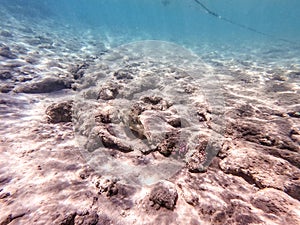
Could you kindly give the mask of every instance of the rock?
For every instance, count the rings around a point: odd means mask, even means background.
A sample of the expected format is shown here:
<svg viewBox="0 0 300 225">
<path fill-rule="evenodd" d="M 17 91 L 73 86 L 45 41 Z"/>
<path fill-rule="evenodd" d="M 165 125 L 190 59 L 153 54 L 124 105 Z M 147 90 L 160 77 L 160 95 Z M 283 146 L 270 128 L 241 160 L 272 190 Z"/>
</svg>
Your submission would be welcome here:
<svg viewBox="0 0 300 225">
<path fill-rule="evenodd" d="M 106 176 L 99 178 L 95 183 L 95 185 L 99 190 L 98 194 L 102 194 L 109 198 L 112 203 L 118 207 L 119 207 L 125 210 L 132 208 L 134 204 L 132 200 L 132 196 L 136 191 L 135 187 L 119 183 L 119 179 L 111 177 Z"/>
<path fill-rule="evenodd" d="M 46 93 L 58 91 L 63 89 L 67 89 L 71 88 L 71 86 L 72 82 L 70 80 L 66 80 L 59 78 L 52 78 L 48 77 L 38 82 L 33 83 L 35 82 L 26 83 L 22 86 L 17 89 L 16 92 L 27 93 Z"/>
<path fill-rule="evenodd" d="M 6 37 L 13 37 L 13 35 L 8 31 L 4 30 L 3 29 L 0 33 L 1 36 Z"/>
<path fill-rule="evenodd" d="M 133 151 L 133 146 L 131 146 L 129 142 L 128 144 L 127 141 L 116 137 L 110 134 L 106 131 L 103 131 L 99 133 L 99 135 L 102 141 L 103 145 L 107 148 L 115 149 L 125 153 Z"/>
<path fill-rule="evenodd" d="M 0 199 L 3 199 L 9 197 L 11 195 L 10 192 L 5 192 L 0 194 Z"/>
<path fill-rule="evenodd" d="M 74 224 L 75 225 L 97 225 L 99 220 L 99 217 L 97 213 L 93 211 L 92 212 L 88 212 L 82 215 L 79 215 L 79 214 L 75 217 Z"/>
<path fill-rule="evenodd" d="M 200 144 L 195 147 L 195 150 L 193 154 L 188 158 L 187 167 L 190 172 L 205 172 L 206 170 L 203 165 L 207 158 L 206 155 L 206 148 L 208 144 L 207 138 L 206 140 L 203 140 Z"/>
<path fill-rule="evenodd" d="M 172 210 L 174 209 L 178 198 L 178 194 L 176 188 L 174 184 L 168 181 L 162 181 L 154 186 L 154 187 L 151 191 L 149 199 L 153 204 L 155 206 L 159 209 L 160 207 L 164 207 L 170 210 Z"/>
<path fill-rule="evenodd" d="M 0 71 L 0 80 L 4 80 L 12 78 L 12 75 L 10 71 L 4 70 L 5 71 Z"/>
<path fill-rule="evenodd" d="M 292 126 L 286 118 L 280 118 L 272 120 L 265 122 L 265 126 L 262 125 L 258 127 L 254 121 L 236 121 L 231 125 L 226 128 L 228 128 L 227 133 L 237 138 L 242 138 L 247 141 L 259 144 L 265 146 L 270 146 L 276 147 L 282 149 L 287 149 L 298 153 L 300 149 L 298 145 L 290 138 Z"/>
<path fill-rule="evenodd" d="M 101 194 L 105 193 L 107 197 L 110 197 L 114 195 L 118 194 L 117 181 L 119 180 L 115 178 L 113 178 L 104 177 L 96 181 L 95 185 L 98 189 L 99 187 L 99 192 L 97 193 Z"/>
<path fill-rule="evenodd" d="M 290 197 L 286 194 L 278 190 L 271 188 L 265 188 L 255 193 L 251 198 L 251 203 L 257 208 L 262 210 L 266 213 L 268 214 L 272 214 L 277 216 L 279 220 L 283 220 L 287 224 L 300 224 L 299 211 L 297 208 L 299 204 L 300 203 L 296 200 Z"/>
<path fill-rule="evenodd" d="M 17 77 L 13 80 L 19 82 L 24 82 L 32 80 L 34 78 L 30 77 L 20 76 L 18 77 Z"/>
<path fill-rule="evenodd" d="M 5 46 L 1 46 L 0 49 L 0 56 L 10 59 L 16 59 L 17 57 L 16 55 L 12 53 L 9 47 Z"/>
<path fill-rule="evenodd" d="M 250 117 L 254 115 L 255 113 L 255 109 L 249 104 L 244 104 L 242 105 L 237 108 L 237 112 L 238 116 L 243 117 Z"/>
<path fill-rule="evenodd" d="M 119 80 L 132 79 L 133 79 L 133 77 L 130 73 L 130 71 L 126 70 L 119 70 L 115 72 L 114 75 L 118 81 Z"/>
<path fill-rule="evenodd" d="M 84 75 L 85 71 L 89 66 L 89 64 L 88 64 L 84 62 L 85 63 L 78 64 L 70 67 L 69 70 L 69 71 L 73 76 L 75 80 L 81 79 Z"/>
<path fill-rule="evenodd" d="M 232 148 L 228 150 L 227 157 L 222 160 L 219 165 L 224 172 L 233 174 L 242 177 L 251 184 L 255 184 L 260 188 L 271 187 L 285 192 L 291 196 L 299 200 L 300 198 L 300 181 L 299 183 L 300 172 L 299 168 L 292 166 L 288 161 L 266 154 L 259 150 L 253 148 L 247 147 L 249 148 Z"/>
<path fill-rule="evenodd" d="M 90 176 L 93 171 L 93 169 L 88 166 L 84 166 L 79 172 L 79 177 L 84 180 L 85 179 L 86 179 Z"/>
<path fill-rule="evenodd" d="M 299 78 L 300 76 L 300 71 L 293 71 L 287 74 L 287 76 L 289 76 L 291 78 Z"/>
<path fill-rule="evenodd" d="M 72 101 L 65 101 L 67 102 L 54 103 L 51 105 L 47 107 L 46 112 L 47 118 L 49 123 L 72 122 Z"/>
<path fill-rule="evenodd" d="M 7 93 L 13 90 L 14 86 L 11 84 L 2 84 L 4 85 L 0 85 L 0 92 L 3 93 Z"/>
<path fill-rule="evenodd" d="M 109 225 L 113 224 L 112 220 L 105 214 L 100 214 L 98 220 L 98 224 L 101 225 Z"/>
<path fill-rule="evenodd" d="M 167 133 L 166 136 L 163 141 L 159 143 L 156 149 L 158 151 L 163 155 L 167 157 L 171 155 L 171 154 L 177 152 L 175 151 L 179 149 L 179 134 L 175 132 L 169 132 L 171 133 Z"/>
<path fill-rule="evenodd" d="M 294 111 L 292 112 L 288 112 L 287 114 L 291 117 L 300 118 L 300 112 L 298 111 Z"/>
<path fill-rule="evenodd" d="M 176 128 L 180 128 L 181 126 L 181 118 L 179 118 L 175 117 L 177 118 L 172 118 L 167 121 L 170 125 Z"/>
<path fill-rule="evenodd" d="M 181 195 L 187 203 L 194 207 L 191 209 L 196 211 L 201 219 L 201 224 L 225 225 L 224 224 L 230 225 L 233 224 L 262 224 L 263 218 L 256 208 L 252 206 L 249 199 L 251 195 L 256 193 L 259 189 L 249 184 L 243 179 L 240 177 L 224 173 L 217 168 L 211 168 L 210 166 L 206 173 L 190 173 L 186 170 L 177 175 L 176 184 L 181 190 Z M 266 223 L 270 225 L 274 223 Z"/>
<path fill-rule="evenodd" d="M 160 103 L 163 99 L 161 97 L 155 96 L 146 96 L 145 98 L 144 96 L 141 100 L 146 103 L 149 104 L 156 105 Z"/>
<path fill-rule="evenodd" d="M 195 193 L 190 190 L 190 189 L 185 187 L 184 185 L 178 184 L 178 186 L 182 189 L 183 197 L 186 202 L 187 203 L 195 207 L 198 204 L 199 200 L 199 196 Z"/>
<path fill-rule="evenodd" d="M 69 214 L 68 214 L 57 224 L 61 225 L 74 225 L 75 218 L 76 216 L 76 212 Z"/>
<path fill-rule="evenodd" d="M 107 124 L 112 122 L 110 116 L 110 114 L 105 112 L 105 113 L 100 111 L 99 114 L 98 112 L 96 116 L 95 114 L 95 122 L 98 123 L 102 123 Z"/>
<path fill-rule="evenodd" d="M 106 100 L 110 100 L 115 99 L 119 92 L 118 89 L 120 88 L 116 85 L 111 84 L 111 85 L 106 86 L 102 87 L 99 93 L 98 98 L 99 99 Z"/>
<path fill-rule="evenodd" d="M 6 225 L 10 224 L 13 220 L 17 219 L 26 215 L 26 213 L 24 212 L 19 212 L 21 213 L 10 214 L 2 221 L 0 221 L 0 225 Z"/>
<path fill-rule="evenodd" d="M 266 89 L 266 91 L 267 93 L 272 92 L 276 93 L 279 92 L 283 92 L 290 91 L 292 90 L 292 86 L 289 83 L 285 82 L 284 83 L 280 82 L 277 82 L 273 83 L 268 83 Z"/>
<path fill-rule="evenodd" d="M 271 155 L 278 157 L 279 157 L 286 160 L 290 163 L 296 167 L 300 168 L 300 154 L 297 152 L 293 152 L 289 150 L 281 149 L 270 147 L 263 147 L 263 149 L 261 149 Z M 259 147 L 256 148 L 260 149 Z"/>
</svg>

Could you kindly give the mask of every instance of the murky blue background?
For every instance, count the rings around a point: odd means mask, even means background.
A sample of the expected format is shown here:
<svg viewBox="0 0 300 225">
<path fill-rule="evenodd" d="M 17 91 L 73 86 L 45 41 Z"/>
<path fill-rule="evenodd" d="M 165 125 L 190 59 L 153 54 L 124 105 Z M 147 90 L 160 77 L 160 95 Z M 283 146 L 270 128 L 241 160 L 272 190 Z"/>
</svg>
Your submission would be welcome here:
<svg viewBox="0 0 300 225">
<path fill-rule="evenodd" d="M 149 39 L 164 40 L 178 42 L 186 41 L 191 43 L 199 40 L 208 42 L 221 41 L 234 44 L 240 41 L 251 40 L 259 41 L 269 39 L 275 42 L 278 38 L 282 38 L 295 42 L 300 42 L 300 0 L 201 0 L 210 10 L 217 13 L 223 17 L 268 34 L 273 37 L 267 37 L 233 25 L 210 15 L 193 0 L 58 0 L 0 0 L 0 4 L 5 4 L 11 11 L 21 18 L 31 18 L 35 23 L 40 19 L 49 19 L 58 21 L 66 25 L 76 27 L 79 31 L 83 29 L 91 29 L 95 32 L 102 30 L 106 30 L 116 35 L 130 34 L 133 39 L 143 35 Z"/>
</svg>

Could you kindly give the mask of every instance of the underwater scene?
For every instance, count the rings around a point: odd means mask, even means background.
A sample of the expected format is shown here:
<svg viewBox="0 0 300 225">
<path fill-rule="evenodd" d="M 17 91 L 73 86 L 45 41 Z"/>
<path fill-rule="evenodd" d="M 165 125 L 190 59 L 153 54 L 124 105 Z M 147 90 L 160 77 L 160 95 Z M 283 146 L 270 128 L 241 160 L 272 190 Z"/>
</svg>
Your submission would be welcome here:
<svg viewBox="0 0 300 225">
<path fill-rule="evenodd" d="M 36 224 L 81 225 L 161 225 L 232 225 L 261 224 L 268 225 L 300 225 L 300 0 L 106 0 L 0 0 L 0 225 Z"/>
</svg>

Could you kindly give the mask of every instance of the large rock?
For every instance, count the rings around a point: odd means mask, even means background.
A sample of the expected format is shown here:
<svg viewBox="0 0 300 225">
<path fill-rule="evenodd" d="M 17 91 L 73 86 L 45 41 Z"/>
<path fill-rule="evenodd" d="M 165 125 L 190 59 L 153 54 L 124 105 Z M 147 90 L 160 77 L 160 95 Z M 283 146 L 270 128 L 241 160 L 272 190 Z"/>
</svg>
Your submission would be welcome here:
<svg viewBox="0 0 300 225">
<path fill-rule="evenodd" d="M 292 165 L 287 161 L 283 159 L 266 154 L 263 152 L 249 147 L 247 148 L 230 148 L 227 154 L 227 157 L 222 160 L 219 165 L 224 172 L 233 174 L 242 177 L 250 183 L 254 184 L 260 188 L 271 187 L 285 192 L 296 199 L 300 200 L 300 181 L 299 183 L 300 172 L 299 168 Z"/>
<path fill-rule="evenodd" d="M 54 78 L 48 77 L 38 82 L 34 82 L 26 83 L 22 86 L 17 89 L 16 92 L 27 93 L 47 93 L 57 91 L 64 89 L 68 89 L 71 88 L 72 81 L 70 80 L 66 80 L 59 78 Z"/>
<path fill-rule="evenodd" d="M 300 212 L 298 207 L 299 203 L 298 201 L 290 197 L 284 193 L 278 190 L 271 188 L 266 188 L 262 190 L 261 190 L 254 194 L 252 198 L 251 197 L 251 202 L 255 207 L 260 209 L 266 213 L 273 216 L 274 219 L 278 220 L 278 223 L 283 222 L 281 223 L 290 224 L 300 224 L 300 220 L 299 215 Z"/>
</svg>

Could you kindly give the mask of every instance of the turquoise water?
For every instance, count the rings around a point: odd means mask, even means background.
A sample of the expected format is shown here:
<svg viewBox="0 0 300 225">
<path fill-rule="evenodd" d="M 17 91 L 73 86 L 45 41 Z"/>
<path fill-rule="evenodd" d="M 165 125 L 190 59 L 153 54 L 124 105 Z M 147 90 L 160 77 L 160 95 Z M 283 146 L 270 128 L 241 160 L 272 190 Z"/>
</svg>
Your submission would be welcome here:
<svg viewBox="0 0 300 225">
<path fill-rule="evenodd" d="M 297 0 L 249 0 L 245 1 L 235 0 L 201 0 L 200 2 L 208 8 L 212 12 L 218 14 L 222 19 L 216 17 L 209 13 L 194 0 L 91 0 L 87 1 L 83 0 L 62 0 L 58 1 L 52 0 L 1 0 L 0 3 L 9 8 L 11 12 L 22 18 L 31 19 L 35 22 L 40 19 L 53 20 L 66 25 L 74 27 L 79 30 L 86 29 L 90 29 L 94 32 L 103 32 L 103 30 L 110 32 L 114 35 L 127 35 L 129 40 L 142 39 L 150 39 L 171 41 L 180 43 L 184 42 L 188 43 L 203 42 L 223 42 L 231 44 L 246 41 L 268 41 L 275 42 L 281 39 L 287 40 L 287 45 L 289 42 L 299 45 L 300 41 L 300 2 Z M 240 25 L 229 23 L 224 20 L 229 20 Z"/>
</svg>

